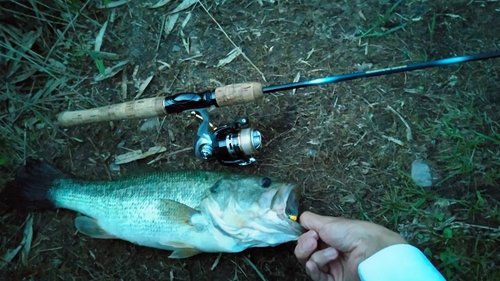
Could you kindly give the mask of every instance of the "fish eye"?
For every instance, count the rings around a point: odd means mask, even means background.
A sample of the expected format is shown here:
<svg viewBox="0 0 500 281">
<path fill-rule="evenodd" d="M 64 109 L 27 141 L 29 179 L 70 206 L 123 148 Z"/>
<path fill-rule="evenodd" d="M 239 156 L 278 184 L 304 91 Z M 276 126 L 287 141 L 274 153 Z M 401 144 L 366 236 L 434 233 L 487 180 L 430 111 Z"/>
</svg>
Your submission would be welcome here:
<svg viewBox="0 0 500 281">
<path fill-rule="evenodd" d="M 265 188 L 271 187 L 270 186 L 272 182 L 270 178 L 266 177 L 265 177 L 261 179 L 261 186 Z"/>
</svg>

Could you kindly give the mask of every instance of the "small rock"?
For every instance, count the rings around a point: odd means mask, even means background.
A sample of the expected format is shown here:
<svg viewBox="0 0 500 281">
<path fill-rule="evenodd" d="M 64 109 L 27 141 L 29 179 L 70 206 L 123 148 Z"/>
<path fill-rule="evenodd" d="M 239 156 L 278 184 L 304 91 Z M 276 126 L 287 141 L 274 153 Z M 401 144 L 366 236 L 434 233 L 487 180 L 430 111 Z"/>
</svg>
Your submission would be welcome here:
<svg viewBox="0 0 500 281">
<path fill-rule="evenodd" d="M 173 52 L 176 52 L 181 50 L 181 47 L 177 45 L 174 45 L 172 49 Z"/>
<path fill-rule="evenodd" d="M 428 164 L 426 163 L 422 160 L 416 160 L 412 162 L 411 175 L 416 184 L 422 187 L 431 187 L 433 184 L 433 180 L 431 170 Z"/>
<path fill-rule="evenodd" d="M 145 131 L 149 131 L 155 129 L 159 126 L 159 122 L 157 118 L 152 118 L 143 123 L 140 128 L 140 131 L 145 132 Z"/>
</svg>

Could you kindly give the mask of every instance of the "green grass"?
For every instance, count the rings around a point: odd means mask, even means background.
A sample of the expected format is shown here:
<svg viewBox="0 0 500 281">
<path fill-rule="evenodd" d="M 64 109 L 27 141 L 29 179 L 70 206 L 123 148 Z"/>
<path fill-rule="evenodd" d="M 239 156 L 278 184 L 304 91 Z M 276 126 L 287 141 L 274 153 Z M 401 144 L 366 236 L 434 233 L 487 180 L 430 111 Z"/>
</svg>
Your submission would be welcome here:
<svg viewBox="0 0 500 281">
<path fill-rule="evenodd" d="M 495 265 L 498 261 L 500 238 L 500 228 L 499 192 L 500 143 L 498 123 L 494 123 L 479 103 L 481 92 L 476 96 L 469 96 L 457 93 L 458 98 L 445 99 L 437 106 L 443 110 L 438 114 L 438 118 L 423 124 L 417 121 L 417 128 L 430 140 L 437 140 L 437 153 L 428 157 L 435 163 L 441 176 L 434 187 L 424 189 L 414 184 L 407 172 L 401 170 L 397 179 L 389 184 L 384 184 L 384 192 L 373 201 L 367 202 L 358 197 L 360 204 L 359 219 L 367 220 L 382 224 L 400 233 L 423 251 L 448 280 L 463 280 L 467 278 L 498 276 L 499 272 Z"/>
<path fill-rule="evenodd" d="M 388 21 L 389 21 L 389 18 L 393 15 L 394 11 L 399 5 L 402 1 L 400 0 L 395 3 L 386 11 L 384 15 L 378 15 L 378 18 L 375 24 L 372 25 L 368 30 L 363 32 L 364 31 L 359 30 L 360 34 L 361 32 L 360 38 L 373 37 L 381 37 L 387 35 L 396 31 L 404 28 L 407 24 L 402 24 L 392 28 L 388 30 L 381 31 L 377 31 L 377 29 Z"/>
<path fill-rule="evenodd" d="M 483 197 L 479 190 L 459 200 L 441 195 L 433 189 L 423 189 L 415 185 L 403 175 L 403 185 L 394 185 L 388 186 L 385 195 L 381 197 L 376 207 L 376 215 L 370 219 L 375 222 L 384 224 L 392 229 L 396 229 L 412 243 L 421 249 L 443 274 L 449 280 L 462 280 L 466 276 L 487 276 L 495 273 L 497 269 L 493 265 L 499 253 L 497 246 L 500 242 L 500 230 L 498 226 L 500 222 L 500 217 L 497 199 Z"/>
<path fill-rule="evenodd" d="M 430 23 L 428 23 L 428 27 L 430 40 L 428 41 L 432 42 L 433 40 L 434 35 L 435 31 L 436 19 L 436 15 L 434 12 L 432 19 Z"/>
<path fill-rule="evenodd" d="M 448 280 L 476 280 L 480 276 L 482 280 L 495 280 L 492 276 L 499 276 L 500 272 L 496 265 L 499 261 L 500 229 L 499 191 L 500 141 L 500 127 L 485 110 L 482 92 L 471 95 L 457 93 L 456 97 L 445 98 L 438 105 L 442 110 L 433 121 L 416 127 L 430 140 L 437 140 L 436 153 L 427 157 L 439 168 L 437 172 L 441 176 L 433 187 L 423 188 L 416 186 L 406 172 L 400 170 L 400 175 L 394 183 L 385 185 L 385 192 L 374 204 L 369 220 L 386 225 L 392 229 L 396 229 L 412 243 L 421 249 L 432 261 Z M 366 219 L 366 212 L 362 212 L 361 219 Z"/>
<path fill-rule="evenodd" d="M 99 28 L 92 25 L 93 22 L 81 16 L 79 12 L 89 2 L 81 3 L 77 1 L 45 3 L 36 1 L 10 1 L 1 5 L 0 18 L 5 19 L 7 24 L 1 24 L 0 29 L 0 60 L 5 66 L 0 69 L 0 73 L 5 79 L 5 83 L 0 84 L 0 100 L 8 100 L 8 112 L 0 112 L 0 126 L 1 140 L 0 154 L 6 161 L 6 165 L 24 162 L 24 159 L 34 153 L 33 147 L 39 146 L 41 140 L 38 135 L 41 128 L 56 130 L 52 120 L 54 109 L 60 101 L 68 99 L 68 94 L 61 94 L 74 91 L 86 78 L 88 69 L 82 68 L 81 65 L 87 65 L 89 55 L 84 58 L 77 55 L 78 50 L 87 49 L 87 38 L 81 35 L 88 32 L 87 28 Z"/>
<path fill-rule="evenodd" d="M 436 158 L 441 163 L 443 163 L 448 174 L 442 181 L 443 182 L 455 177 L 459 177 L 463 180 L 470 181 L 472 177 L 480 177 L 484 184 L 493 185 L 499 178 L 497 170 L 500 164 L 498 157 L 498 147 L 500 144 L 500 136 L 497 132 L 500 128 L 489 121 L 490 119 L 479 109 L 474 107 L 473 103 L 449 110 L 442 116 L 441 123 L 435 128 L 442 131 L 441 136 L 443 141 L 448 144 Z"/>
</svg>

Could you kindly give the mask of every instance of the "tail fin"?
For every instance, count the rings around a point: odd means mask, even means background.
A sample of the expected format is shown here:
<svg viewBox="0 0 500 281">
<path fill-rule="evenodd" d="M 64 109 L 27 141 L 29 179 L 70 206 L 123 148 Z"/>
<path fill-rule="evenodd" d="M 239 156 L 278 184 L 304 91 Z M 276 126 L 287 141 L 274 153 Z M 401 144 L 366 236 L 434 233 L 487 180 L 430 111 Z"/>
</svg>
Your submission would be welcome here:
<svg viewBox="0 0 500 281">
<path fill-rule="evenodd" d="M 0 195 L 1 201 L 11 208 L 27 210 L 30 211 L 44 209 L 50 209 L 55 207 L 49 195 L 49 191 L 53 186 L 54 179 L 65 178 L 69 178 L 65 174 L 43 161 L 33 159 L 29 159 L 26 164 L 18 170 L 14 180 L 8 183 L 6 187 L 1 191 Z"/>
</svg>

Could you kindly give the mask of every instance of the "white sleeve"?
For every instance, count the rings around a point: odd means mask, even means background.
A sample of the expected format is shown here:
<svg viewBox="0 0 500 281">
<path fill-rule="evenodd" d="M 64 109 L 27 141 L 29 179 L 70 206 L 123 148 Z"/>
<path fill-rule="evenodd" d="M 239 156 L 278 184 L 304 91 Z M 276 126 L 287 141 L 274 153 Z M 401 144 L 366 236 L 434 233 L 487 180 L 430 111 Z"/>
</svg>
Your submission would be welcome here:
<svg viewBox="0 0 500 281">
<path fill-rule="evenodd" d="M 420 250 L 412 245 L 406 244 L 399 244 L 390 246 L 381 250 L 362 262 L 358 267 L 358 271 L 361 281 L 441 281 L 445 281 L 445 279 Z"/>
</svg>

